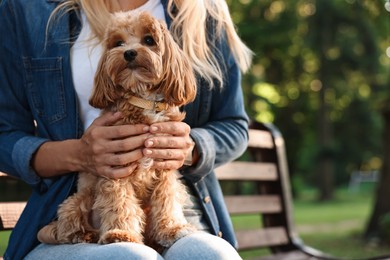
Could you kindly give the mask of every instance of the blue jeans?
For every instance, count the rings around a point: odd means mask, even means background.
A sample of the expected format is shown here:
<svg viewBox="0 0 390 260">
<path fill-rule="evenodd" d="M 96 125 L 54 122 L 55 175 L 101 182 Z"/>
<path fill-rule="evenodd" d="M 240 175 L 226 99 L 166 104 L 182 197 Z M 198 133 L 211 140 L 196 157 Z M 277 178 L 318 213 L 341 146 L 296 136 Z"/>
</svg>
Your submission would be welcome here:
<svg viewBox="0 0 390 260">
<path fill-rule="evenodd" d="M 169 248 L 161 255 L 151 248 L 141 244 L 131 243 L 116 243 L 104 245 L 92 244 L 78 244 L 52 245 L 42 244 L 38 246 L 26 256 L 26 260 L 58 259 L 63 260 L 69 259 L 70 260 L 88 259 L 99 260 L 107 259 L 112 260 L 125 260 L 132 259 L 147 260 L 145 259 L 156 260 L 168 259 L 177 260 L 219 260 L 225 259 L 232 260 L 241 259 L 236 250 L 227 242 L 221 238 L 204 232 L 198 232 L 187 236 L 179 240 Z"/>
</svg>

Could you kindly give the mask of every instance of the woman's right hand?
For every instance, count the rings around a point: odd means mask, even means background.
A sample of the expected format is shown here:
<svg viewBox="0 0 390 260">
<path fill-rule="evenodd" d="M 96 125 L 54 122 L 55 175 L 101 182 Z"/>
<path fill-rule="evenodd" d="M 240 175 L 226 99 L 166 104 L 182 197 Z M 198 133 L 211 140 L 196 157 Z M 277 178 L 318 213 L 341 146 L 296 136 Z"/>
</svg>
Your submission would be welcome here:
<svg viewBox="0 0 390 260">
<path fill-rule="evenodd" d="M 84 133 L 80 140 L 81 144 L 80 154 L 82 170 L 99 176 L 116 179 L 125 177 L 129 175 L 135 170 L 136 166 L 135 162 L 143 157 L 142 150 L 144 143 L 148 136 L 149 126 L 140 124 L 136 125 L 115 125 L 121 118 L 120 112 L 114 113 L 109 112 L 97 118 Z"/>
<path fill-rule="evenodd" d="M 125 177 L 129 175 L 134 171 L 136 166 L 134 162 L 143 157 L 142 150 L 146 139 L 150 136 L 149 131 L 149 126 L 140 124 L 138 125 L 115 125 L 121 118 L 121 113 L 106 113 L 95 120 L 80 139 L 69 139 L 61 141 L 48 141 L 42 144 L 37 150 L 30 162 L 31 166 L 41 178 L 49 178 L 72 172 L 88 172 L 98 176 L 115 179 Z"/>
</svg>

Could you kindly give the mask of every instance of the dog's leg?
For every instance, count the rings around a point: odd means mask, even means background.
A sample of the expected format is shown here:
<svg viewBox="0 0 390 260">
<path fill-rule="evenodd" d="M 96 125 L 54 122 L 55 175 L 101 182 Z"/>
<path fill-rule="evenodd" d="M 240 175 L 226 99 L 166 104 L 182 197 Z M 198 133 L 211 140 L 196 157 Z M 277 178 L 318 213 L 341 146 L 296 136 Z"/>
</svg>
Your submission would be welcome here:
<svg viewBox="0 0 390 260">
<path fill-rule="evenodd" d="M 51 223 L 41 229 L 38 233 L 38 238 L 40 242 L 53 244 L 78 243 L 93 243 L 98 241 L 98 231 L 92 227 L 89 222 L 89 215 L 91 212 L 94 196 L 94 189 L 96 181 L 96 177 L 87 173 L 83 173 L 79 175 L 78 186 L 78 191 L 67 199 L 59 206 L 58 213 L 58 220 Z"/>
<path fill-rule="evenodd" d="M 93 210 L 96 210 L 100 214 L 101 224 L 100 230 L 101 234 L 99 242 L 101 244 L 120 242 L 128 242 L 143 243 L 144 213 L 140 206 L 140 202 L 135 195 L 134 189 L 130 180 L 125 178 L 123 179 L 113 180 L 103 179 L 99 180 L 97 187 L 97 195 Z"/>
<path fill-rule="evenodd" d="M 156 174 L 159 179 L 150 200 L 150 214 L 148 218 L 152 223 L 148 223 L 148 237 L 151 237 L 155 241 L 162 246 L 167 247 L 171 246 L 175 241 L 195 231 L 195 228 L 186 221 L 183 211 L 183 207 L 187 194 L 184 186 L 177 178 L 174 172 L 170 171 L 162 171 Z"/>
</svg>

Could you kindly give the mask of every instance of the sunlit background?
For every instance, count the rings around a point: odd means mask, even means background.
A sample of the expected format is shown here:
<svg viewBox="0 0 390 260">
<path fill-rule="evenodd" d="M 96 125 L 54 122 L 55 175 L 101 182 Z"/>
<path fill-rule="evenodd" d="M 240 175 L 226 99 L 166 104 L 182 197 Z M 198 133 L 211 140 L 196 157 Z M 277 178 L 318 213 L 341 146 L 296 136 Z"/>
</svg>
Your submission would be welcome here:
<svg viewBox="0 0 390 260">
<path fill-rule="evenodd" d="M 364 238 L 364 247 L 379 248 L 384 245 L 383 252 L 390 252 L 390 240 L 384 233 L 390 234 L 390 202 L 384 202 L 390 195 L 385 187 L 390 187 L 390 159 L 388 154 L 390 142 L 390 2 L 386 0 L 227 0 L 240 35 L 255 54 L 252 70 L 244 76 L 243 85 L 247 110 L 253 120 L 273 123 L 280 129 L 285 138 L 298 222 L 303 225 L 328 215 L 342 214 L 342 208 L 349 208 L 351 214 L 343 219 L 327 220 L 331 225 L 337 223 L 345 227 L 351 222 L 356 221 L 341 240 L 346 241 L 352 237 Z M 333 204 L 342 205 L 337 211 L 326 207 Z M 354 203 L 361 203 L 360 208 Z M 356 182 L 357 175 L 361 181 Z M 313 236 L 308 239 L 316 240 Z"/>
<path fill-rule="evenodd" d="M 383 142 L 382 138 L 383 122 L 381 114 L 386 107 L 389 95 L 390 43 L 390 13 L 385 9 L 390 3 L 382 0 L 368 0 L 364 1 L 350 0 L 319 1 L 309 0 L 292 1 L 270 0 L 230 0 L 229 3 L 233 17 L 238 27 L 240 35 L 255 53 L 252 70 L 244 77 L 243 86 L 245 92 L 247 109 L 253 119 L 263 122 L 273 122 L 281 129 L 287 141 L 292 173 L 310 183 L 314 181 L 313 171 L 317 169 L 318 162 L 323 156 L 333 161 L 333 172 L 335 185 L 346 183 L 352 171 L 361 170 L 365 171 L 380 170 L 382 163 Z"/>
</svg>

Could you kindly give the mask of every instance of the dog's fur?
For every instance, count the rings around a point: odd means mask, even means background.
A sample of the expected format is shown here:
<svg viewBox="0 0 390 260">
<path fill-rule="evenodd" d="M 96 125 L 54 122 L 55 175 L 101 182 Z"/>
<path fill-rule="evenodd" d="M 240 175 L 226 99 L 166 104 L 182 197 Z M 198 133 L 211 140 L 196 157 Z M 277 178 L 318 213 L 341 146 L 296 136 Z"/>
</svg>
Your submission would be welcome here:
<svg viewBox="0 0 390 260">
<path fill-rule="evenodd" d="M 98 177 L 88 173 L 79 173 L 78 191 L 61 204 L 58 211 L 58 219 L 41 229 L 38 235 L 39 241 L 47 243 L 66 243 L 97 242 L 102 244 L 126 241 L 168 247 L 178 239 L 194 231 L 193 227 L 187 223 L 182 210 L 184 201 L 187 197 L 185 187 L 177 178 L 173 171 L 151 169 L 153 161 L 150 157 L 138 160 L 136 170 L 128 177 L 116 180 Z M 103 113 L 110 111 L 119 111 L 125 116 L 119 124 L 149 124 L 165 121 L 181 121 L 185 115 L 178 108 L 194 100 L 196 93 L 196 81 L 189 62 L 170 34 L 165 25 L 146 13 L 133 13 L 117 13 L 113 15 L 103 45 L 105 49 L 96 74 L 94 90 L 90 100 L 92 106 L 103 109 Z M 129 103 L 127 97 L 132 95 L 153 101 L 165 102 L 166 109 L 158 111 L 141 108 Z"/>
</svg>

